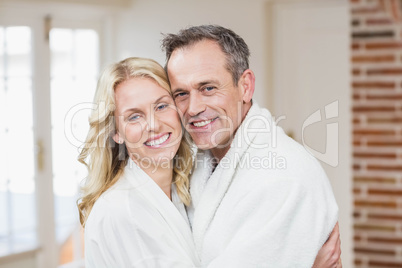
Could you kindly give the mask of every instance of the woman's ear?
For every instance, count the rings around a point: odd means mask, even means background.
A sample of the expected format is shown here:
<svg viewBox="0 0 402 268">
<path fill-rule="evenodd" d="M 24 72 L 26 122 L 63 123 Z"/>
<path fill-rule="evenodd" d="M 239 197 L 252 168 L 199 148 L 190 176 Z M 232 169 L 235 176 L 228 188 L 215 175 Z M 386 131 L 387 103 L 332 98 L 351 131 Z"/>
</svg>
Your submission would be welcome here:
<svg viewBox="0 0 402 268">
<path fill-rule="evenodd" d="M 122 144 L 123 142 L 123 140 L 121 138 L 119 133 L 117 131 L 116 134 L 112 137 L 114 141 L 118 144 Z"/>
<path fill-rule="evenodd" d="M 241 77 L 239 83 L 240 88 L 241 86 L 242 94 L 242 99 L 244 103 L 249 103 L 251 100 L 254 92 L 255 86 L 255 76 L 252 70 L 248 69 L 244 71 Z"/>
</svg>

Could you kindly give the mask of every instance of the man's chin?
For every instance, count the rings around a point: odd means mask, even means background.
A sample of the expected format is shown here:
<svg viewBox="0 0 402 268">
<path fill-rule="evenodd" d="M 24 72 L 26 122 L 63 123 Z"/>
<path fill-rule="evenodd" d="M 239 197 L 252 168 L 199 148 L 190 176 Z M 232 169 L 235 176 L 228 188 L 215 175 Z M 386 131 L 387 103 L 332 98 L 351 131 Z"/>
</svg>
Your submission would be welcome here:
<svg viewBox="0 0 402 268">
<path fill-rule="evenodd" d="M 212 144 L 208 144 L 200 142 L 198 142 L 194 141 L 194 142 L 198 149 L 205 150 L 209 150 L 214 148 L 217 147 Z"/>
</svg>

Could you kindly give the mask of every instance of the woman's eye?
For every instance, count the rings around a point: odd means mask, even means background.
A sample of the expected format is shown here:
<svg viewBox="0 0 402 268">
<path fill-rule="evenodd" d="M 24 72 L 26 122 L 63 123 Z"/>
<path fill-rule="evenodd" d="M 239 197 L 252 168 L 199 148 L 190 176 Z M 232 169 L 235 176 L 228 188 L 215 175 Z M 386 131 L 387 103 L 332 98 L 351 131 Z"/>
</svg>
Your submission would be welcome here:
<svg viewBox="0 0 402 268">
<path fill-rule="evenodd" d="M 156 110 L 161 110 L 165 109 L 168 105 L 166 104 L 160 104 L 162 105 L 158 105 L 156 108 Z"/>
<path fill-rule="evenodd" d="M 129 121 L 133 121 L 137 120 L 140 116 L 138 115 L 133 115 L 128 118 Z"/>
</svg>

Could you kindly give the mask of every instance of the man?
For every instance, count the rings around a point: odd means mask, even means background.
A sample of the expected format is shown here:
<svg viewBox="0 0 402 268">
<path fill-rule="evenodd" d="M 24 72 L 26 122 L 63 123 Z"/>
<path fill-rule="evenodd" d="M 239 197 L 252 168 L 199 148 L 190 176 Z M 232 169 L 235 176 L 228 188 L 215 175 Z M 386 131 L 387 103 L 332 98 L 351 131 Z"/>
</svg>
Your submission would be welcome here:
<svg viewBox="0 0 402 268">
<path fill-rule="evenodd" d="M 177 34 L 166 35 L 162 45 L 166 52 L 167 60 L 166 67 L 176 105 L 181 115 L 182 122 L 198 149 L 194 171 L 192 175 L 190 188 L 192 203 L 187 211 L 192 228 L 195 245 L 203 265 L 210 267 L 313 267 L 341 267 L 340 258 L 339 234 L 337 224 L 337 207 L 327 177 L 318 163 L 303 147 L 285 135 L 282 129 L 276 125 L 268 110 L 260 108 L 252 98 L 254 92 L 255 78 L 248 65 L 249 51 L 243 39 L 231 30 L 219 26 L 205 25 L 182 30 Z"/>
</svg>

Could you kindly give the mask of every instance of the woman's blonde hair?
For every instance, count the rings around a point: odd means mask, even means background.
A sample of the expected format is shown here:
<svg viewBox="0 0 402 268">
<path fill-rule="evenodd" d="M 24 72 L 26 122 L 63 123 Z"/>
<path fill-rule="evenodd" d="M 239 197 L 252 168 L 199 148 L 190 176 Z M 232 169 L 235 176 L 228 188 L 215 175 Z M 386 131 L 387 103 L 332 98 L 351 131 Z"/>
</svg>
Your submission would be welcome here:
<svg viewBox="0 0 402 268">
<path fill-rule="evenodd" d="M 80 154 L 78 160 L 88 167 L 88 174 L 84 186 L 81 187 L 82 197 L 77 201 L 81 223 L 84 227 L 87 219 L 96 200 L 120 178 L 128 161 L 129 157 L 126 147 L 115 142 L 112 138 L 116 131 L 114 114 L 115 108 L 115 89 L 119 84 L 132 78 L 140 77 L 152 79 L 171 94 L 171 92 L 167 77 L 163 67 L 153 60 L 141 58 L 129 58 L 112 65 L 104 70 L 98 82 L 97 88 L 94 99 L 96 105 L 96 109 L 92 111 L 89 119 L 90 127 L 87 137 Z M 178 151 L 174 159 L 173 172 L 173 182 L 176 186 L 178 194 L 184 204 L 188 205 L 190 202 L 189 185 L 189 175 L 192 168 L 192 153 L 188 135 L 183 135 Z"/>
</svg>

